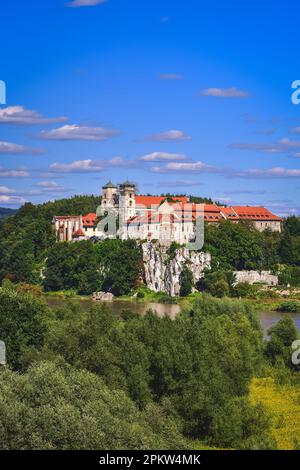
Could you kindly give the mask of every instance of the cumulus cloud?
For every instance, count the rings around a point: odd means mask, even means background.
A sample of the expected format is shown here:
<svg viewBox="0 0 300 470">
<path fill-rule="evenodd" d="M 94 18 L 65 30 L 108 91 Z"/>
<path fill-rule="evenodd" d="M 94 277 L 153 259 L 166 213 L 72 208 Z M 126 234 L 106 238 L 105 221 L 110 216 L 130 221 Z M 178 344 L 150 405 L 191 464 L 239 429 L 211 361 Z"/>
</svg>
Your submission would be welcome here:
<svg viewBox="0 0 300 470">
<path fill-rule="evenodd" d="M 49 166 L 50 172 L 67 173 L 78 173 L 101 172 L 109 168 L 116 167 L 129 167 L 127 168 L 135 167 L 138 163 L 134 160 L 128 160 L 121 157 L 115 157 L 109 160 L 94 160 L 90 159 L 82 160 L 77 160 L 70 163 L 63 163 L 55 162 Z"/>
<path fill-rule="evenodd" d="M 22 197 L 18 196 L 4 195 L 0 195 L 0 204 L 3 205 L 3 204 L 8 205 L 20 205 L 25 203 L 27 201 Z"/>
<path fill-rule="evenodd" d="M 182 131 L 178 130 L 171 130 L 157 134 L 146 136 L 144 140 L 151 141 L 170 142 L 183 141 L 187 141 L 191 140 L 191 137 L 186 134 Z"/>
<path fill-rule="evenodd" d="M 52 181 L 40 181 L 33 185 L 33 187 L 39 188 L 37 190 L 29 191 L 31 192 L 28 194 L 32 194 L 36 195 L 46 193 L 61 193 L 67 191 L 67 189 L 60 185 L 56 182 Z"/>
<path fill-rule="evenodd" d="M 35 148 L 32 148 L 21 145 L 14 143 L 4 141 L 0 141 L 0 154 L 26 154 L 30 153 L 33 154 L 37 154 L 44 153 L 44 150 Z"/>
<path fill-rule="evenodd" d="M 285 138 L 273 143 L 233 143 L 229 145 L 229 148 L 240 150 L 247 150 L 254 151 L 260 153 L 285 153 L 291 151 L 289 150 L 300 148 L 300 141 L 294 141 L 287 138 Z"/>
<path fill-rule="evenodd" d="M 5 186 L 0 186 L 0 194 L 7 194 L 12 193 L 15 191 Z"/>
<path fill-rule="evenodd" d="M 26 170 L 20 169 L 10 169 L 8 170 L 1 167 L 0 168 L 0 177 L 15 178 L 29 177 L 29 172 Z"/>
<path fill-rule="evenodd" d="M 235 174 L 235 176 L 250 178 L 300 178 L 300 169 L 291 169 L 280 167 L 275 167 L 268 169 L 252 169 L 237 171 Z"/>
<path fill-rule="evenodd" d="M 185 187 L 198 186 L 203 185 L 203 183 L 190 180 L 177 180 L 173 181 L 165 180 L 167 181 L 162 181 L 157 184 L 157 186 L 162 187 L 176 188 L 181 187 Z"/>
<path fill-rule="evenodd" d="M 94 6 L 105 3 L 109 0 L 74 0 L 72 1 L 71 1 L 66 4 L 68 7 L 72 7 L 76 8 L 81 7 Z"/>
<path fill-rule="evenodd" d="M 211 97 L 226 98 L 245 98 L 250 97 L 249 92 L 233 87 L 229 88 L 212 88 L 204 89 L 199 93 L 203 96 Z"/>
<path fill-rule="evenodd" d="M 220 171 L 216 168 L 206 164 L 200 161 L 196 162 L 184 163 L 179 163 L 175 162 L 167 163 L 164 167 L 158 166 L 154 167 L 153 166 L 151 170 L 156 173 L 175 172 L 218 172 Z"/>
<path fill-rule="evenodd" d="M 114 130 L 100 127 L 92 127 L 76 125 L 63 125 L 65 126 L 47 131 L 42 131 L 39 136 L 43 139 L 48 140 L 71 141 L 71 140 L 94 141 L 104 141 L 111 137 L 119 135 L 119 132 Z"/>
<path fill-rule="evenodd" d="M 183 160 L 187 158 L 185 154 L 168 153 L 164 152 L 153 152 L 153 153 L 145 155 L 141 157 L 140 156 L 140 160 L 147 162 L 160 161 L 170 160 L 174 161 L 179 160 Z"/>
<path fill-rule="evenodd" d="M 182 80 L 184 78 L 183 75 L 174 73 L 163 73 L 159 75 L 159 78 L 162 80 Z"/>
<path fill-rule="evenodd" d="M 19 106 L 12 106 L 0 109 L 0 124 L 12 124 L 29 125 L 46 124 L 58 122 L 63 122 L 68 119 L 65 117 L 50 118 L 46 118 L 41 115 L 35 110 L 27 110 L 25 107 L 17 105 Z"/>
<path fill-rule="evenodd" d="M 294 169 L 279 167 L 264 169 L 260 169 L 256 168 L 252 169 L 240 169 L 225 167 L 220 167 L 212 166 L 200 161 L 196 162 L 183 162 L 185 163 L 174 162 L 168 163 L 163 166 L 155 166 L 151 168 L 151 171 L 155 173 L 209 173 L 218 174 L 230 178 L 266 179 L 273 178 L 300 178 L 300 169 Z"/>
<path fill-rule="evenodd" d="M 38 187 L 47 188 L 51 188 L 53 189 L 62 187 L 56 182 L 50 181 L 39 181 L 41 182 L 37 182 L 34 186 Z"/>
</svg>

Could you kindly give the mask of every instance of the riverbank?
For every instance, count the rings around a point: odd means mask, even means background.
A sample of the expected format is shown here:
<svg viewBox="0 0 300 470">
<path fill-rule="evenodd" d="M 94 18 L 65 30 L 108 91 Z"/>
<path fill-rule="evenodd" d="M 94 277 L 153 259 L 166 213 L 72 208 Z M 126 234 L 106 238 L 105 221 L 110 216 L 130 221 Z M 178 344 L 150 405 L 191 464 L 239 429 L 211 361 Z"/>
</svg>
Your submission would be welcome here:
<svg viewBox="0 0 300 470">
<path fill-rule="evenodd" d="M 176 305 L 180 305 L 182 308 L 191 304 L 195 299 L 200 298 L 203 294 L 200 292 L 196 292 L 184 297 L 171 297 L 163 293 L 151 291 L 150 289 L 144 288 L 145 289 L 140 289 L 132 294 L 113 298 L 113 302 L 118 301 L 125 302 L 152 303 L 150 302 L 165 304 Z M 239 299 L 233 296 L 233 299 L 242 300 L 248 303 L 257 311 L 265 311 L 276 312 L 283 302 L 291 300 L 300 303 L 300 295 L 290 295 L 292 296 L 275 297 L 273 296 L 261 298 L 247 298 Z M 92 295 L 79 295 L 76 291 L 68 290 L 62 291 L 42 292 L 42 297 L 47 298 L 67 300 L 92 301 Z"/>
</svg>

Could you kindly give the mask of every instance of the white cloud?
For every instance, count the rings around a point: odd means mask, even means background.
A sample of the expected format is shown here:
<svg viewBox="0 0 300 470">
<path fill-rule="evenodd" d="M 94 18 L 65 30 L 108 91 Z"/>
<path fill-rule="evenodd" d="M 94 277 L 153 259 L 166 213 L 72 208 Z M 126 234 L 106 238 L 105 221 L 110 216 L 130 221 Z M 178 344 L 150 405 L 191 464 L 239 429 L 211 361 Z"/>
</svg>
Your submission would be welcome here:
<svg viewBox="0 0 300 470">
<path fill-rule="evenodd" d="M 184 78 L 183 75 L 174 73 L 163 73 L 159 75 L 159 78 L 162 80 L 182 80 Z"/>
<path fill-rule="evenodd" d="M 245 98 L 249 97 L 249 93 L 246 91 L 233 87 L 229 88 L 210 88 L 202 90 L 201 93 L 202 96 L 212 97 L 225 98 Z"/>
<path fill-rule="evenodd" d="M 229 148 L 241 150 L 246 150 L 255 151 L 261 153 L 284 153 L 288 152 L 292 149 L 300 148 L 300 141 L 291 140 L 287 138 L 285 138 L 273 143 L 233 143 L 229 145 Z"/>
<path fill-rule="evenodd" d="M 119 132 L 114 130 L 98 127 L 92 127 L 76 125 L 63 125 L 65 126 L 48 131 L 43 131 L 39 134 L 41 138 L 47 140 L 53 140 L 68 141 L 72 140 L 93 141 L 102 141 L 106 140 L 110 137 L 114 136 L 119 135 Z"/>
<path fill-rule="evenodd" d="M 200 161 L 196 162 L 189 162 L 182 163 L 176 162 L 168 163 L 164 166 L 155 166 L 151 168 L 151 171 L 155 173 L 202 173 L 200 172 L 216 174 L 230 178 L 268 179 L 271 178 L 300 178 L 300 169 L 288 169 L 290 168 L 277 167 L 265 169 L 247 169 L 243 170 L 234 168 L 223 167 L 216 167 L 208 165 Z"/>
<path fill-rule="evenodd" d="M 39 154 L 45 152 L 41 149 L 33 148 L 31 148 L 21 145 L 14 143 L 4 141 L 0 141 L 0 154 L 26 154 L 30 153 L 35 154 Z"/>
<path fill-rule="evenodd" d="M 0 194 L 7 194 L 12 193 L 15 191 L 5 186 L 0 186 Z"/>
<path fill-rule="evenodd" d="M 41 115 L 36 111 L 32 110 L 28 110 L 22 106 L 11 106 L 6 108 L 0 109 L 0 124 L 20 124 L 25 125 L 46 124 L 58 122 L 63 122 L 68 119 L 65 117 L 50 118 L 46 118 Z"/>
<path fill-rule="evenodd" d="M 156 173 L 173 172 L 216 172 L 220 171 L 216 168 L 210 166 L 200 161 L 196 162 L 186 163 L 178 163 L 174 162 L 166 164 L 164 167 L 152 167 L 152 171 Z"/>
<path fill-rule="evenodd" d="M 171 130 L 157 134 L 151 135 L 146 137 L 145 140 L 152 141 L 158 141 L 162 142 L 167 141 L 165 142 L 187 141 L 191 140 L 191 137 L 186 134 L 182 131 L 178 130 Z"/>
<path fill-rule="evenodd" d="M 140 156 L 140 160 L 148 162 L 159 161 L 171 160 L 174 161 L 179 160 L 183 160 L 187 158 L 185 154 L 180 154 L 161 152 L 153 152 L 153 153 L 145 155 L 141 157 Z"/>
<path fill-rule="evenodd" d="M 291 169 L 280 167 L 275 167 L 268 169 L 250 169 L 236 172 L 236 176 L 251 178 L 300 178 L 300 169 Z"/>
<path fill-rule="evenodd" d="M 29 194 L 36 195 L 42 194 L 45 193 L 60 193 L 65 192 L 68 190 L 54 181 L 40 181 L 33 185 L 35 187 L 40 189 L 36 190 L 33 190 L 29 192 Z"/>
<path fill-rule="evenodd" d="M 167 181 L 162 181 L 157 184 L 158 187 L 166 187 L 173 188 L 184 187 L 199 186 L 203 184 L 203 183 L 190 180 L 177 180 L 173 181 L 165 180 Z"/>
<path fill-rule="evenodd" d="M 77 8 L 75 7 L 80 7 L 95 6 L 106 2 L 109 0 L 74 0 L 66 4 L 67 6 Z"/>
<path fill-rule="evenodd" d="M 50 181 L 41 181 L 37 183 L 33 186 L 45 188 L 51 188 L 53 189 L 62 187 L 56 182 Z"/>
<path fill-rule="evenodd" d="M 133 167 L 138 163 L 133 160 L 127 160 L 121 157 L 115 157 L 109 160 L 93 160 L 91 159 L 74 161 L 70 163 L 62 163 L 56 162 L 50 165 L 49 170 L 53 172 L 64 173 L 82 173 L 97 172 L 101 172 L 108 168 L 115 167 Z"/>
<path fill-rule="evenodd" d="M 29 172 L 27 170 L 19 169 L 21 170 L 17 169 L 7 170 L 0 167 L 0 175 L 1 177 L 16 178 L 20 177 L 20 178 L 29 176 Z"/>
<path fill-rule="evenodd" d="M 17 205 L 24 204 L 26 201 L 23 197 L 17 196 L 4 195 L 0 195 L 0 204 L 13 205 Z"/>
</svg>

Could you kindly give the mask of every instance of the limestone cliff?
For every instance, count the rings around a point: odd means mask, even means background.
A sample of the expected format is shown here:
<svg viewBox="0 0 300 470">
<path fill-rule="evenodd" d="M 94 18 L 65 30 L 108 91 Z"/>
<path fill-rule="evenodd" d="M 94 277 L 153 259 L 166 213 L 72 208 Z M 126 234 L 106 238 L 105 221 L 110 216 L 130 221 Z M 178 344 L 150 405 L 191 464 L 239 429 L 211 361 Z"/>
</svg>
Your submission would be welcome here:
<svg viewBox="0 0 300 470">
<path fill-rule="evenodd" d="M 167 247 L 158 245 L 158 243 L 147 242 L 142 244 L 144 269 L 144 276 L 147 287 L 156 292 L 164 292 L 171 296 L 179 295 L 180 289 L 180 275 L 184 266 L 187 265 L 193 275 L 195 284 L 202 277 L 205 268 L 210 269 L 211 265 L 211 254 L 202 252 L 191 251 L 184 247 L 176 249 L 171 255 Z"/>
</svg>

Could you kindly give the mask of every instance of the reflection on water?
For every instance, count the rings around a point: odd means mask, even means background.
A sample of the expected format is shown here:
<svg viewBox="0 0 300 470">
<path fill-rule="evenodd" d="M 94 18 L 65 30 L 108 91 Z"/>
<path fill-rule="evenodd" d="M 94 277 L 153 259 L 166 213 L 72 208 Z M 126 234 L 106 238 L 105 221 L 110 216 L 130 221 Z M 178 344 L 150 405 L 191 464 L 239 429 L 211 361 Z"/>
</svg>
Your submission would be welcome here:
<svg viewBox="0 0 300 470">
<path fill-rule="evenodd" d="M 93 305 L 102 303 L 112 310 L 115 314 L 120 315 L 123 310 L 130 310 L 141 315 L 144 315 L 150 310 L 156 313 L 159 317 L 168 316 L 173 319 L 180 311 L 181 307 L 177 304 L 165 304 L 154 302 L 147 302 L 129 301 L 115 300 L 112 302 L 96 302 L 89 300 L 79 300 L 75 302 L 80 304 L 83 310 L 87 310 Z M 46 301 L 50 307 L 60 307 L 64 305 L 69 300 L 59 299 L 55 299 L 47 298 Z"/>
<path fill-rule="evenodd" d="M 265 338 L 266 336 L 267 338 L 267 332 L 271 326 L 275 325 L 279 320 L 285 316 L 289 316 L 294 320 L 296 328 L 300 334 L 300 313 L 294 313 L 272 312 L 268 312 L 264 311 L 258 313 L 261 324 L 263 328 Z"/>
<path fill-rule="evenodd" d="M 115 314 L 120 315 L 123 310 L 130 310 L 143 316 L 147 311 L 151 310 L 156 313 L 160 318 L 166 315 L 173 319 L 180 311 L 181 307 L 177 304 L 166 304 L 151 302 L 125 301 L 119 300 L 115 300 L 112 302 L 104 302 Z M 291 314 L 287 313 L 262 311 L 257 313 L 259 317 L 264 333 L 264 336 L 267 337 L 267 332 L 270 327 L 278 322 L 283 316 L 290 315 L 294 320 L 298 331 L 300 334 L 300 313 L 295 313 Z M 46 298 L 48 305 L 52 307 L 61 307 L 70 300 L 58 299 Z M 90 300 L 80 300 L 75 301 L 80 304 L 83 310 L 88 310 L 91 306 L 101 302 L 94 302 Z"/>
</svg>

